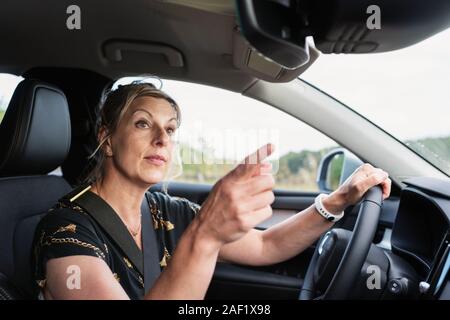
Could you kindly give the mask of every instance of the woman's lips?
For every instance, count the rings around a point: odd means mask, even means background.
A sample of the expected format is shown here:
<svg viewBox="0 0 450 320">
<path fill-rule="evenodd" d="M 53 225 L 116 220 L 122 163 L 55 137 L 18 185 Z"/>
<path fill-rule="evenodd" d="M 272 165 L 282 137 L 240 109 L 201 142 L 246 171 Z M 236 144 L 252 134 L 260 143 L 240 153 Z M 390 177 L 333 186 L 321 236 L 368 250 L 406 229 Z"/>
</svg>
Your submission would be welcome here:
<svg viewBox="0 0 450 320">
<path fill-rule="evenodd" d="M 151 163 L 158 166 L 163 166 L 165 164 L 166 160 L 164 157 L 155 155 L 157 156 L 153 156 L 145 157 L 146 160 Z"/>
</svg>

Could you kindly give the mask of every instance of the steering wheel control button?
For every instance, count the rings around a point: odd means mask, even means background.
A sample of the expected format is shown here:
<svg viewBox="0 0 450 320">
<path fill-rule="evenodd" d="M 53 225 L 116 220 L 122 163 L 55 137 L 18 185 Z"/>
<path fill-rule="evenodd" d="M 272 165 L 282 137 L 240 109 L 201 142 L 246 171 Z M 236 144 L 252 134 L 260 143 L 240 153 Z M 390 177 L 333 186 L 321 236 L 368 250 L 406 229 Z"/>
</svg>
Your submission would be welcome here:
<svg viewBox="0 0 450 320">
<path fill-rule="evenodd" d="M 391 280 L 389 284 L 389 291 L 394 294 L 399 294 L 401 291 L 401 285 L 398 280 Z"/>
<path fill-rule="evenodd" d="M 388 288 L 389 292 L 397 296 L 404 295 L 406 295 L 408 291 L 408 280 L 405 278 L 399 278 L 397 279 L 391 279 L 388 283 Z"/>
</svg>

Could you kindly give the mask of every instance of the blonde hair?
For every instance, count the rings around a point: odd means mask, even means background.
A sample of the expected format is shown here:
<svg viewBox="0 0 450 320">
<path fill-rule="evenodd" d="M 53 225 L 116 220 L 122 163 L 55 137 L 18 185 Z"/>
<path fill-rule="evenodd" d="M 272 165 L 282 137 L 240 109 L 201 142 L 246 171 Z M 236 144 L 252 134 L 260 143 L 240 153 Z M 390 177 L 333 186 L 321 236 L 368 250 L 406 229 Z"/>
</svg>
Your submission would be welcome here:
<svg viewBox="0 0 450 320">
<path fill-rule="evenodd" d="M 95 134 L 98 139 L 101 130 L 106 128 L 107 134 L 101 141 L 98 141 L 98 145 L 89 157 L 90 161 L 84 179 L 82 179 L 83 183 L 91 183 L 99 181 L 101 182 L 104 176 L 104 163 L 106 156 L 103 146 L 106 141 L 113 135 L 133 101 L 141 97 L 152 97 L 167 100 L 176 112 L 177 128 L 181 125 L 181 114 L 178 104 L 167 94 L 150 83 L 142 82 L 134 82 L 126 85 L 119 85 L 118 88 L 107 93 L 105 98 L 100 107 L 95 130 Z M 179 146 L 176 144 L 173 150 L 171 165 L 168 170 L 164 181 L 174 178 L 182 174 L 182 167 Z M 167 182 L 163 182 L 163 190 L 167 193 Z"/>
</svg>

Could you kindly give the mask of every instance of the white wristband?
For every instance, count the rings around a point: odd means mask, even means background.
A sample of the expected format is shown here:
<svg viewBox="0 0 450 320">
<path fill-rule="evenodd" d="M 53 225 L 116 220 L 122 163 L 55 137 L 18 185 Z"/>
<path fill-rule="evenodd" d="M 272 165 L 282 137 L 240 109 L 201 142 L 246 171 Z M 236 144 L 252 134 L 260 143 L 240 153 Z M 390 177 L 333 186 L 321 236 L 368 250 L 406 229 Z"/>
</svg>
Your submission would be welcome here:
<svg viewBox="0 0 450 320">
<path fill-rule="evenodd" d="M 331 213 L 323 207 L 322 199 L 328 195 L 324 194 L 319 194 L 315 199 L 315 207 L 318 213 L 324 217 L 327 220 L 331 222 L 336 222 L 340 220 L 344 215 L 344 212 L 339 213 L 341 214 L 336 215 Z"/>
</svg>

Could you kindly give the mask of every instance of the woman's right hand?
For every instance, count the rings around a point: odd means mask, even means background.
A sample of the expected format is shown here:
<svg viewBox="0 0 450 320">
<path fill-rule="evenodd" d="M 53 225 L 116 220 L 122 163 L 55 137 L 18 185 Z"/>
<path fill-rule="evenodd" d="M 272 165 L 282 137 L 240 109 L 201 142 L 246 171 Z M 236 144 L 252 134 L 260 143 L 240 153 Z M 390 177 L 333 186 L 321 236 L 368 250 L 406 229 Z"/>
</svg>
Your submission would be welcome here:
<svg viewBox="0 0 450 320">
<path fill-rule="evenodd" d="M 272 210 L 271 205 L 275 198 L 272 190 L 274 186 L 274 179 L 270 169 L 270 163 L 261 162 L 273 152 L 273 144 L 267 144 L 259 149 L 254 153 L 245 158 L 245 160 L 216 183 L 211 192 L 203 204 L 198 216 L 198 231 L 210 241 L 212 241 L 220 246 L 237 240 L 242 237 L 249 231 L 272 215 Z"/>
</svg>

